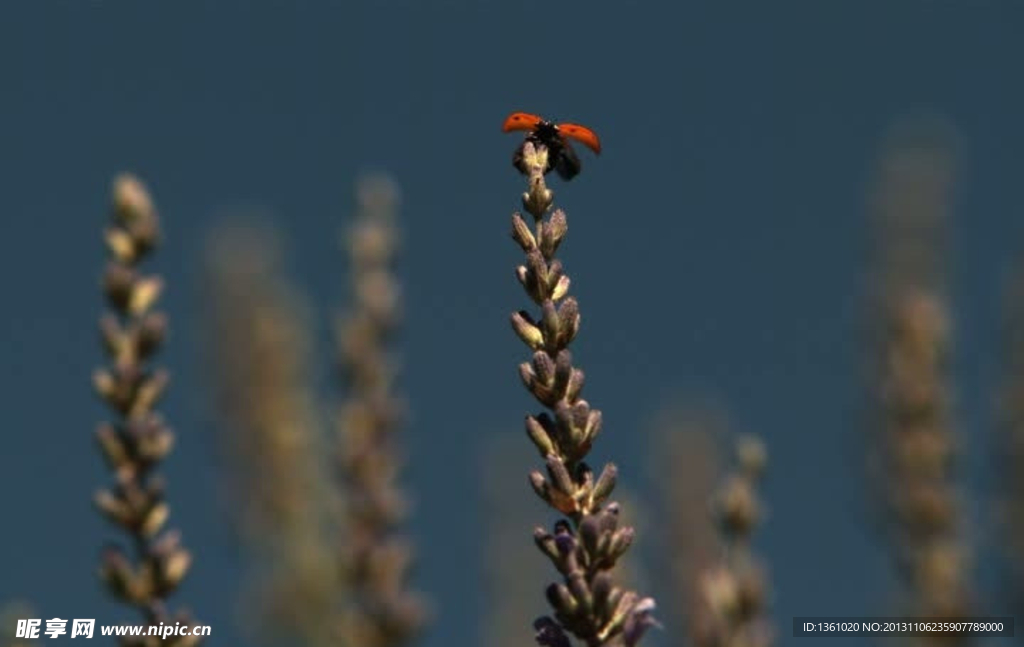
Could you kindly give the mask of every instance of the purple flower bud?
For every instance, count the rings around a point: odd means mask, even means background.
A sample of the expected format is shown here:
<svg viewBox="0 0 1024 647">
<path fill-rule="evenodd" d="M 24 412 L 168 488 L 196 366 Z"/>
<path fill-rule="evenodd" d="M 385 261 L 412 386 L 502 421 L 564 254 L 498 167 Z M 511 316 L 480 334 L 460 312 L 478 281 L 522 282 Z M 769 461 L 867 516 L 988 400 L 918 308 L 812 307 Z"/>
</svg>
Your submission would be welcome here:
<svg viewBox="0 0 1024 647">
<path fill-rule="evenodd" d="M 534 629 L 536 630 L 535 639 L 540 646 L 547 647 L 572 647 L 568 637 L 563 630 L 555 621 L 548 617 L 542 617 L 534 622 Z"/>
<path fill-rule="evenodd" d="M 564 394 L 568 386 L 573 370 L 571 353 L 567 350 L 562 349 L 558 353 L 555 361 L 554 380 L 553 388 L 557 393 Z"/>
<path fill-rule="evenodd" d="M 564 584 L 552 583 L 547 587 L 546 592 L 547 598 L 552 607 L 559 613 L 567 616 L 571 616 L 575 614 L 578 608 L 578 604 L 568 589 Z"/>
<path fill-rule="evenodd" d="M 560 534 L 555 537 L 556 545 L 560 554 L 564 556 L 572 554 L 575 550 L 577 546 L 575 538 L 567 534 Z"/>
<path fill-rule="evenodd" d="M 537 243 L 531 230 L 522 217 L 518 212 L 513 215 L 513 222 L 512 237 L 522 248 L 524 252 L 529 252 L 536 249 Z"/>
<path fill-rule="evenodd" d="M 597 553 L 599 538 L 601 533 L 599 519 L 595 516 L 589 515 L 583 519 L 580 525 L 580 534 L 585 550 L 592 556 Z"/>
<path fill-rule="evenodd" d="M 623 628 L 623 638 L 627 647 L 633 647 L 640 641 L 647 629 L 653 626 L 661 627 L 660 623 L 657 622 L 652 615 L 656 605 L 652 598 L 644 598 L 635 604 L 629 613 L 625 621 Z"/>
<path fill-rule="evenodd" d="M 546 386 L 550 387 L 555 378 L 556 370 L 556 364 L 548 354 L 542 351 L 538 351 L 533 354 L 532 363 L 533 367 L 538 379 Z"/>
</svg>

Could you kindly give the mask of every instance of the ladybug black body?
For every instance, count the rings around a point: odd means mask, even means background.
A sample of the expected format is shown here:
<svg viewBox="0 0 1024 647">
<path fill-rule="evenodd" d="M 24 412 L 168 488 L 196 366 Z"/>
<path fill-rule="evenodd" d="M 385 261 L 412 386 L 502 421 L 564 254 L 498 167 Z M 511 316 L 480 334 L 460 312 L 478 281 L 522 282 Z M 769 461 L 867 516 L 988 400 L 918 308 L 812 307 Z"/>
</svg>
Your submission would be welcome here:
<svg viewBox="0 0 1024 647">
<path fill-rule="evenodd" d="M 548 149 L 548 162 L 545 174 L 554 169 L 562 179 L 569 181 L 581 171 L 581 163 L 575 151 L 559 132 L 558 128 L 554 123 L 544 121 L 540 123 L 517 148 L 513 156 L 513 165 L 524 174 L 528 174 L 529 170 L 524 164 L 523 151 L 526 142 L 530 142 L 535 145 L 542 145 Z"/>
</svg>

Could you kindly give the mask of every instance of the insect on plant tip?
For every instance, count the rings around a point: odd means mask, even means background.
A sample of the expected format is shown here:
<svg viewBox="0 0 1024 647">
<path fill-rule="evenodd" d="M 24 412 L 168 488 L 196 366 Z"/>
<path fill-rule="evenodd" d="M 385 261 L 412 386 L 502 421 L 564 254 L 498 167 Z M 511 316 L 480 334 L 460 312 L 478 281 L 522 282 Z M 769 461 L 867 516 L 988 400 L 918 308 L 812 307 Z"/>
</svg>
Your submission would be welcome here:
<svg viewBox="0 0 1024 647">
<path fill-rule="evenodd" d="M 600 140 L 594 131 L 581 125 L 567 123 L 559 124 L 546 120 L 538 115 L 522 112 L 515 112 L 507 117 L 502 128 L 503 132 L 527 131 L 525 139 L 517 148 L 513 156 L 513 166 L 525 175 L 529 175 L 529 166 L 524 157 L 524 147 L 527 142 L 544 146 L 548 151 L 548 158 L 544 173 L 554 170 L 566 181 L 570 180 L 581 171 L 581 162 L 570 142 L 574 140 L 582 144 L 598 155 L 601 151 Z"/>
</svg>

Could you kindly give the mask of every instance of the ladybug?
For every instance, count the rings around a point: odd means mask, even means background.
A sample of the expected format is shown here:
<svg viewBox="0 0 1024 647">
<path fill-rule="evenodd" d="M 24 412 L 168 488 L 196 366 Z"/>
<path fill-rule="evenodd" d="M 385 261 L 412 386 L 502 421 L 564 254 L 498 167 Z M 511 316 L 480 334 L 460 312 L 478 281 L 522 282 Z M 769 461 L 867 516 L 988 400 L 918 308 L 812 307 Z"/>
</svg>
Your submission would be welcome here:
<svg viewBox="0 0 1024 647">
<path fill-rule="evenodd" d="M 513 165 L 524 174 L 528 174 L 529 170 L 524 163 L 523 150 L 526 142 L 545 146 L 548 151 L 548 164 L 543 173 L 548 174 L 553 168 L 565 181 L 571 180 L 581 171 L 581 163 L 569 140 L 575 140 L 589 148 L 596 154 L 600 154 L 601 146 L 598 136 L 591 129 L 575 124 L 556 124 L 536 115 L 522 112 L 515 112 L 508 116 L 502 128 L 503 132 L 522 131 L 529 131 L 524 141 L 516 150 L 513 156 Z"/>
</svg>

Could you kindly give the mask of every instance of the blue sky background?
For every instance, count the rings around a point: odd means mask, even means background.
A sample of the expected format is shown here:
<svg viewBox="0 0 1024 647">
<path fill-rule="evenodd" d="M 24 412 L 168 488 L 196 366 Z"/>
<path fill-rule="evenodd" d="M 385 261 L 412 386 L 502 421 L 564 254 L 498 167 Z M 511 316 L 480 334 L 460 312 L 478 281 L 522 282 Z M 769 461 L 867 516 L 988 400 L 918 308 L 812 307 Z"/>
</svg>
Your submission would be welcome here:
<svg viewBox="0 0 1024 647">
<path fill-rule="evenodd" d="M 164 409 L 179 433 L 179 446 L 167 467 L 174 521 L 197 556 L 194 572 L 178 596 L 214 627 L 215 644 L 237 643 L 230 619 L 240 577 L 239 559 L 215 496 L 217 461 L 198 353 L 200 245 L 218 211 L 249 205 L 271 210 L 290 239 L 293 271 L 321 306 L 324 328 L 343 291 L 344 265 L 335 236 L 352 210 L 354 178 L 363 170 L 386 169 L 402 185 L 408 317 L 405 387 L 413 407 L 407 483 L 419 500 L 412 529 L 423 553 L 415 582 L 434 597 L 439 614 L 423 646 L 472 644 L 481 607 L 480 554 L 477 458 L 491 436 L 517 433 L 531 403 L 515 374 L 524 352 L 508 328 L 507 314 L 526 304 L 511 271 L 520 258 L 506 231 L 523 184 L 508 163 L 516 139 L 498 132 L 508 111 L 525 110 L 592 126 L 604 139 L 601 159 L 582 151 L 584 174 L 555 193 L 572 227 L 563 255 L 584 315 L 575 357 L 588 374 L 587 398 L 604 411 L 606 425 L 594 460 L 616 459 L 628 485 L 650 483 L 646 428 L 658 407 L 679 394 L 707 394 L 727 403 L 739 428 L 764 435 L 775 462 L 763 490 L 772 514 L 758 544 L 773 566 L 776 617 L 786 637 L 792 616 L 885 613 L 891 584 L 886 555 L 867 527 L 860 454 L 867 196 L 882 138 L 894 122 L 921 114 L 940 115 L 956 126 L 961 142 L 953 237 L 958 419 L 980 488 L 1000 367 L 998 336 L 1004 278 L 1024 236 L 1023 4 L 1011 1 L 713 2 L 451 2 L 11 2 L 0 5 L 0 242 L 5 450 L 0 457 L 0 508 L 5 512 L 0 599 L 23 598 L 45 615 L 127 620 L 132 616 L 97 594 L 96 554 L 111 532 L 91 509 L 88 495 L 107 479 L 90 434 L 105 412 L 90 392 L 89 375 L 101 358 L 96 340 L 101 239 L 111 176 L 127 168 L 147 179 L 163 216 L 167 239 L 157 264 L 170 283 L 165 303 L 175 329 L 165 360 L 176 378 Z M 990 555 L 988 510 L 979 503 L 976 538 Z"/>
</svg>

